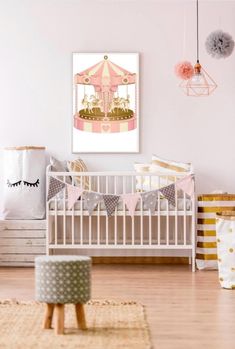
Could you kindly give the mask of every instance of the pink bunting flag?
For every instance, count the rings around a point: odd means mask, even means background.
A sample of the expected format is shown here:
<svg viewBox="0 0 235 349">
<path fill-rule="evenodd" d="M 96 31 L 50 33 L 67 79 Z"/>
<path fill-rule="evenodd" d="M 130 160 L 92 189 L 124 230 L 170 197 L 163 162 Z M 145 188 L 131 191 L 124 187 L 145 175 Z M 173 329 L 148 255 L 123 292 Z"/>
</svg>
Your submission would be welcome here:
<svg viewBox="0 0 235 349">
<path fill-rule="evenodd" d="M 82 188 L 67 184 L 68 203 L 68 209 L 71 209 L 75 203 L 82 194 L 83 193 L 83 189 Z"/>
<path fill-rule="evenodd" d="M 127 194 L 122 194 L 122 198 L 124 203 L 127 207 L 132 218 L 134 215 L 136 207 L 138 201 L 141 197 L 139 193 L 129 193 Z"/>
<path fill-rule="evenodd" d="M 175 184 L 177 188 L 182 190 L 191 197 L 194 197 L 195 189 L 194 175 L 189 175 L 177 181 Z"/>
</svg>

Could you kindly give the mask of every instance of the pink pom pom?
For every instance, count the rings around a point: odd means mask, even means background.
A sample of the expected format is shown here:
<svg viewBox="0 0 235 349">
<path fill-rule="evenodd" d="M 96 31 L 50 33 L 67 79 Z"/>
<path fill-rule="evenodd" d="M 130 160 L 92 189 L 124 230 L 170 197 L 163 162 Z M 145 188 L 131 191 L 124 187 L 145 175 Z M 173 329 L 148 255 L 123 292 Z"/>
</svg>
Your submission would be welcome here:
<svg viewBox="0 0 235 349">
<path fill-rule="evenodd" d="M 187 80 L 191 78 L 194 72 L 194 71 L 193 67 L 191 63 L 187 61 L 182 61 L 184 62 L 179 62 L 175 67 L 175 73 L 177 76 L 178 77 L 184 80 Z"/>
</svg>

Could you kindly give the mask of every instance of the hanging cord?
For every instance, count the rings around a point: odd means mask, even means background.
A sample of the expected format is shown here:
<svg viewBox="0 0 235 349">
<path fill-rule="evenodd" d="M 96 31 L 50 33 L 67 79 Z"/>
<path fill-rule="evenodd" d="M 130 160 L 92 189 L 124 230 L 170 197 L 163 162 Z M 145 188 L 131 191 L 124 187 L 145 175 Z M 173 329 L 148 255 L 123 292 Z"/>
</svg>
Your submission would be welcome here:
<svg viewBox="0 0 235 349">
<path fill-rule="evenodd" d="M 185 6 L 186 6 L 184 3 L 184 11 L 183 26 L 183 52 L 182 56 L 184 60 L 185 59 L 186 53 L 186 11 Z"/>
<path fill-rule="evenodd" d="M 199 63 L 199 17 L 198 4 L 198 0 L 196 0 L 196 16 L 197 32 L 197 63 Z"/>
</svg>

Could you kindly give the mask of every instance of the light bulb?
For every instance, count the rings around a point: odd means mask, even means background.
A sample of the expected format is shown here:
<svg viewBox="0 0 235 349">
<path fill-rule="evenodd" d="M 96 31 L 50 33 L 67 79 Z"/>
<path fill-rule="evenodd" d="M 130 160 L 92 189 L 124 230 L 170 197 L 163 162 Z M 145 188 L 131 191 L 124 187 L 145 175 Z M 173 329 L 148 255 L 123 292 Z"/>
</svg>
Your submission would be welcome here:
<svg viewBox="0 0 235 349">
<path fill-rule="evenodd" d="M 206 83 L 204 75 L 200 72 L 195 72 L 191 79 L 191 88 L 194 90 L 195 94 L 200 95 L 204 95 L 209 94 L 209 89 Z"/>
</svg>

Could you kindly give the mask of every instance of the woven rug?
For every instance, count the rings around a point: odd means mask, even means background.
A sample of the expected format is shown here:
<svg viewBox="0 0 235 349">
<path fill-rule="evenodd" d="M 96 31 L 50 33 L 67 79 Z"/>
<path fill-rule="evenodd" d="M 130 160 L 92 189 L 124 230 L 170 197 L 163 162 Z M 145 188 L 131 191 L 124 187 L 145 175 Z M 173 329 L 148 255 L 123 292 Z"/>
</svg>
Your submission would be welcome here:
<svg viewBox="0 0 235 349">
<path fill-rule="evenodd" d="M 85 307 L 86 316 L 88 329 L 84 332 L 76 327 L 75 310 L 73 305 L 66 305 L 65 310 L 65 335 L 55 335 L 54 330 L 42 330 L 42 322 L 44 314 L 44 305 L 34 302 L 21 302 L 10 300 L 0 301 L 0 349 L 57 349 L 61 348 L 66 349 L 141 349 L 151 349 L 149 330 L 146 319 L 144 306 L 133 302 L 93 301 L 89 302 Z"/>
</svg>

